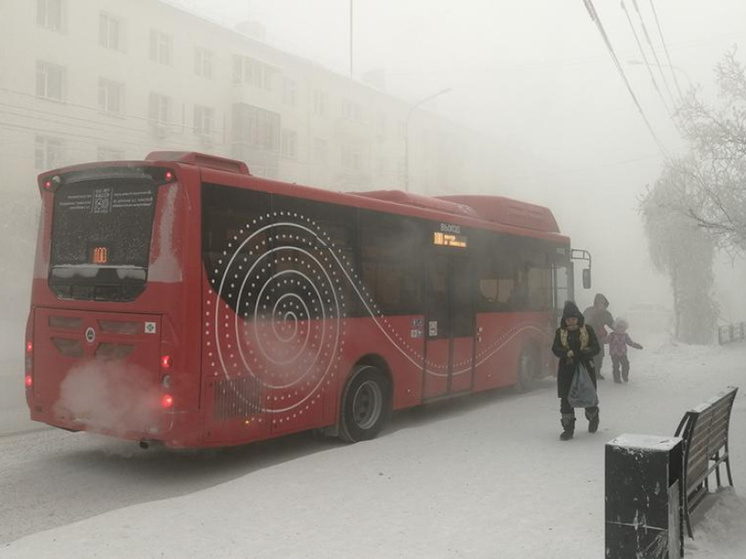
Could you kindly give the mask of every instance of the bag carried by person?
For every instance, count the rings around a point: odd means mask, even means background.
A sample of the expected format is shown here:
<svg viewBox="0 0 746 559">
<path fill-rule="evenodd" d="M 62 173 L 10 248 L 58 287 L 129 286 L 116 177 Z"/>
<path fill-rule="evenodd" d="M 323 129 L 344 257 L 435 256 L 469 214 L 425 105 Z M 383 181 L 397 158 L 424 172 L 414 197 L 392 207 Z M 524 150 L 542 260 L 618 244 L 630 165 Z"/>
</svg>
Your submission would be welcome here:
<svg viewBox="0 0 746 559">
<path fill-rule="evenodd" d="M 568 401 L 571 406 L 575 408 L 584 408 L 593 407 L 598 405 L 598 398 L 596 390 L 589 373 L 584 364 L 580 361 L 575 370 L 568 395 Z"/>
</svg>

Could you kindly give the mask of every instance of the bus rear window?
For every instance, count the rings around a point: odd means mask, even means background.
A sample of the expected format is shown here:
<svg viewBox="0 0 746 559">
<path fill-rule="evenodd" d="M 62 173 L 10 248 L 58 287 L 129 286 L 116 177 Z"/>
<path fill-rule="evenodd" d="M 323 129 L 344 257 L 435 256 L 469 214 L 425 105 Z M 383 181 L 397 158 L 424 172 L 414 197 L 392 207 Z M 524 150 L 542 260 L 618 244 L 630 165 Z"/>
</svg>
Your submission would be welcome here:
<svg viewBox="0 0 746 559">
<path fill-rule="evenodd" d="M 64 184 L 55 194 L 51 249 L 50 287 L 59 297 L 92 300 L 132 300 L 144 290 L 146 280 L 157 190 L 152 180 L 143 174 L 136 177 L 99 179 Z"/>
</svg>

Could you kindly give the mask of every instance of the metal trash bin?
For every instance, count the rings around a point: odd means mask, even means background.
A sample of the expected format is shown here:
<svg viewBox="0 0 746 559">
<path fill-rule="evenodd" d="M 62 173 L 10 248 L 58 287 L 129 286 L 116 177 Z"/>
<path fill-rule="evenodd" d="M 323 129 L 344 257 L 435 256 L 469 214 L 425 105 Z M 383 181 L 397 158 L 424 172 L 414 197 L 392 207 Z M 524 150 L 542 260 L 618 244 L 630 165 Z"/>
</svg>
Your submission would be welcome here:
<svg viewBox="0 0 746 559">
<path fill-rule="evenodd" d="M 681 437 L 623 434 L 607 443 L 605 454 L 605 559 L 672 559 L 684 556 L 682 503 L 684 445 Z"/>
</svg>

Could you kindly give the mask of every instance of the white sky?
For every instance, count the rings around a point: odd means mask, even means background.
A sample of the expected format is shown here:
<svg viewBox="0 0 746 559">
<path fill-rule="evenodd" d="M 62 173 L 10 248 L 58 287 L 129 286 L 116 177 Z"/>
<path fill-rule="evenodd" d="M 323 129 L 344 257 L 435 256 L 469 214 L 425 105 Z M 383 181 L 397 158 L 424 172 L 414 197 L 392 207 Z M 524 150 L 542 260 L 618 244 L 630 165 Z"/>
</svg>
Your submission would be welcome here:
<svg viewBox="0 0 746 559">
<path fill-rule="evenodd" d="M 385 69 L 388 92 L 414 102 L 448 87 L 453 91 L 427 103 L 429 108 L 497 138 L 496 152 L 512 151 L 521 154 L 503 176 L 499 193 L 550 206 L 577 247 L 591 250 L 594 258 L 594 290 L 606 292 L 618 314 L 634 302 L 657 300 L 671 306 L 668 280 L 652 272 L 637 207 L 639 198 L 660 174 L 663 157 L 634 104 L 582 0 L 466 0 L 460 3 L 437 0 L 250 0 L 168 0 L 227 23 L 251 19 L 264 23 L 268 41 L 347 75 L 350 67 L 350 4 L 353 8 L 353 66 L 356 79 L 373 70 Z M 713 68 L 728 49 L 746 36 L 746 3 L 741 0 L 654 0 L 654 4 L 675 70 L 662 66 L 669 88 L 675 93 L 672 71 L 683 90 L 691 83 L 701 85 L 709 99 L 713 93 Z M 653 129 L 670 154 L 682 153 L 686 143 L 677 133 L 645 66 L 633 63 L 643 60 L 620 2 L 595 0 L 596 9 L 631 85 Z M 636 0 L 661 64 L 667 64 L 649 0 Z M 632 0 L 624 0 L 648 59 L 654 64 Z M 669 98 L 659 73 L 654 74 L 665 99 Z M 581 304 L 589 302 L 592 292 L 577 295 Z M 741 282 L 743 270 L 729 271 Z M 729 284 L 735 280 L 721 274 L 720 281 Z M 735 314 L 746 314 L 746 306 Z"/>
<path fill-rule="evenodd" d="M 601 429 L 594 436 L 586 433 L 587 422 L 579 416 L 575 440 L 559 442 L 559 413 L 554 382 L 548 378 L 536 391 L 521 395 L 506 391 L 443 402 L 399 414 L 377 440 L 351 445 L 301 435 L 231 450 L 173 453 L 157 450 L 139 451 L 134 444 L 53 429 L 0 439 L 0 559 L 131 559 L 232 559 L 466 558 L 473 559 L 597 559 L 605 554 L 605 444 L 624 433 L 671 437 L 684 411 L 731 385 L 742 385 L 730 422 L 731 462 L 735 488 L 707 501 L 695 525 L 695 540 L 686 540 L 686 559 L 741 559 L 746 556 L 746 500 L 742 495 L 746 476 L 746 396 L 743 385 L 744 343 L 721 347 L 675 345 L 638 327 L 629 334 L 645 346 L 642 351 L 630 349 L 630 383 L 623 386 L 600 380 Z M 8 420 L 0 412 L 0 426 Z"/>
</svg>

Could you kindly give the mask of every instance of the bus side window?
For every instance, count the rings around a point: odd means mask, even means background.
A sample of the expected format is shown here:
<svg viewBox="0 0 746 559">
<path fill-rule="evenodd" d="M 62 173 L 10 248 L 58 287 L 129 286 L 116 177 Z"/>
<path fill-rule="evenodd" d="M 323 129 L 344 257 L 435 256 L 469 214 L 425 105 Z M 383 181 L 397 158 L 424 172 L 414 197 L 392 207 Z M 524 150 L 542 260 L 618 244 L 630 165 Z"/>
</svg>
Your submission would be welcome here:
<svg viewBox="0 0 746 559">
<path fill-rule="evenodd" d="M 489 306 L 495 303 L 497 299 L 498 289 L 498 280 L 490 278 L 488 279 L 479 279 L 479 292 L 481 296 L 483 304 L 482 306 L 485 307 Z"/>
<path fill-rule="evenodd" d="M 202 187 L 202 257 L 207 277 L 213 289 L 217 290 L 226 276 L 228 266 L 238 258 L 247 259 L 242 264 L 244 270 L 248 270 L 253 263 L 269 248 L 267 232 L 257 233 L 257 222 L 267 219 L 270 213 L 269 195 L 265 193 L 214 184 L 205 183 Z M 235 312 L 238 297 L 228 297 L 227 292 L 222 294 L 224 300 Z M 254 300 L 250 297 L 242 297 L 242 304 L 249 308 Z"/>
<path fill-rule="evenodd" d="M 273 212 L 278 212 L 283 222 L 289 222 L 293 224 L 289 229 L 278 229 L 277 233 L 282 235 L 282 243 L 288 250 L 278 250 L 275 257 L 276 265 L 286 270 L 295 270 L 298 265 L 293 258 L 283 258 L 293 254 L 296 249 L 312 252 L 314 258 L 324 270 L 322 276 L 327 276 L 335 285 L 335 295 L 339 297 L 336 304 L 346 316 L 358 316 L 360 311 L 359 299 L 352 283 L 358 271 L 355 249 L 356 235 L 356 208 L 339 206 L 298 198 L 288 197 L 275 194 L 272 200 Z M 277 296 L 293 292 L 303 298 L 299 284 L 289 284 L 277 292 Z M 301 235 L 293 233 L 296 222 L 302 226 L 311 229 L 313 233 Z M 301 266 L 297 271 L 304 273 L 309 272 Z M 312 240 L 311 246 L 307 243 Z"/>
<path fill-rule="evenodd" d="M 531 310 L 539 311 L 548 310 L 551 306 L 551 269 L 547 266 L 535 267 L 529 269 L 528 284 L 529 306 Z"/>
<path fill-rule="evenodd" d="M 476 283 L 475 287 L 478 291 L 475 303 L 475 312 L 497 312 L 506 310 L 509 296 L 512 289 L 512 280 L 508 285 L 502 273 L 497 246 L 502 240 L 493 234 L 482 234 L 477 237 L 474 248 L 474 252 Z"/>
<path fill-rule="evenodd" d="M 420 314 L 422 310 L 423 269 L 421 265 L 423 238 L 421 230 L 416 220 L 402 216 L 390 216 L 375 212 L 361 211 L 359 219 L 359 248 L 362 282 L 382 313 L 387 315 Z"/>
</svg>

